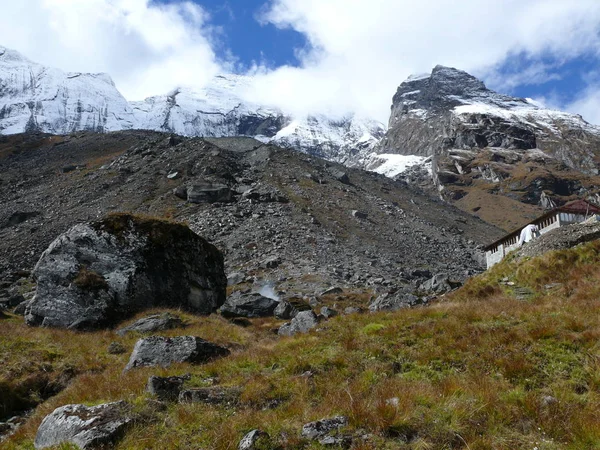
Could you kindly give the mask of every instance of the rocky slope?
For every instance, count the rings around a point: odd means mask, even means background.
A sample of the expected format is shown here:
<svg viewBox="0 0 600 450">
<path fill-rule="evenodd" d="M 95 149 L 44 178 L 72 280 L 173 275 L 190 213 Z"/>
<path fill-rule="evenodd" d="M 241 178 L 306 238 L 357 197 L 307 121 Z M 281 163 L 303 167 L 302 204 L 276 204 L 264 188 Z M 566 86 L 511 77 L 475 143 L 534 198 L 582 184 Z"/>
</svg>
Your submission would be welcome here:
<svg viewBox="0 0 600 450">
<path fill-rule="evenodd" d="M 23 135 L 0 137 L 0 270 L 5 278 L 19 269 L 29 270 L 53 239 L 76 223 L 96 219 L 111 211 L 130 211 L 168 217 L 187 222 L 193 230 L 219 247 L 224 253 L 227 272 L 242 272 L 241 279 L 259 286 L 269 283 L 288 294 L 311 295 L 332 285 L 367 288 L 380 292 L 402 288 L 415 289 L 435 273 L 442 272 L 460 280 L 479 270 L 481 261 L 477 246 L 499 237 L 501 231 L 474 217 L 383 176 L 341 166 L 299 153 L 264 144 L 249 138 L 214 139 L 182 138 L 154 132 L 130 131 L 104 134 L 82 133 L 62 137 Z"/>
<path fill-rule="evenodd" d="M 431 158 L 433 184 L 429 172 L 418 168 L 402 175 L 405 180 L 424 184 L 440 191 L 442 198 L 455 202 L 459 206 L 505 228 L 512 228 L 554 202 L 563 202 L 576 195 L 595 195 L 600 181 L 597 177 L 600 160 L 600 129 L 587 123 L 579 116 L 543 108 L 531 100 L 512 97 L 491 91 L 479 80 L 463 71 L 437 65 L 429 75 L 411 77 L 401 84 L 394 96 L 388 130 L 376 151 L 383 154 L 417 155 Z M 498 202 L 514 214 L 510 217 L 496 214 Z"/>
<path fill-rule="evenodd" d="M 197 90 L 183 87 L 176 88 L 170 93 L 135 102 L 127 102 L 107 74 L 67 73 L 32 62 L 17 52 L 0 46 L 0 134 L 12 134 L 26 132 L 42 132 L 56 134 L 66 134 L 76 131 L 91 131 L 104 132 L 134 129 L 144 129 L 175 133 L 186 136 L 222 137 L 227 136 L 248 136 L 336 161 L 345 161 L 358 152 L 369 152 L 383 135 L 386 127 L 374 120 L 352 116 L 334 118 L 319 114 L 307 117 L 295 117 L 278 109 L 246 101 L 243 94 L 252 81 L 250 77 L 228 74 L 215 77 L 209 85 Z"/>
</svg>

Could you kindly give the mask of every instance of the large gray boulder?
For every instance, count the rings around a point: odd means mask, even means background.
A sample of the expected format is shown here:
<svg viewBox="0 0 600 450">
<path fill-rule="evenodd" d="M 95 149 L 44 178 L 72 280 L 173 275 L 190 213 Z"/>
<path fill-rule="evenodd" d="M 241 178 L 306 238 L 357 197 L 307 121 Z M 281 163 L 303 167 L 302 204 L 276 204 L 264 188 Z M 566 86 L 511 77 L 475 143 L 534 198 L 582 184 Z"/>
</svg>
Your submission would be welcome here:
<svg viewBox="0 0 600 450">
<path fill-rule="evenodd" d="M 123 434 L 126 428 L 133 420 L 128 406 L 125 402 L 121 401 L 90 407 L 77 404 L 66 405 L 58 408 L 44 418 L 38 429 L 34 443 L 36 450 L 56 446 L 65 443 L 74 444 L 84 450 L 90 449 L 111 448 L 114 444 Z"/>
<path fill-rule="evenodd" d="M 218 357 L 226 356 L 230 353 L 228 349 L 194 336 L 181 336 L 169 338 L 158 336 L 150 336 L 150 337 L 138 340 L 134 348 L 127 365 L 125 371 L 138 367 L 152 367 L 157 366 L 166 367 L 174 363 L 181 363 L 185 362 L 195 364 L 204 363 Z"/>
<path fill-rule="evenodd" d="M 77 225 L 57 238 L 42 255 L 33 272 L 37 282 L 36 294 L 27 308 L 25 318 L 29 325 L 85 329 L 109 326 L 138 311 L 153 307 L 176 307 L 202 314 L 209 314 L 222 305 L 226 297 L 226 281 L 222 255 L 218 249 L 197 235 L 184 225 L 156 219 L 127 214 L 112 214 L 99 221 Z"/>
<path fill-rule="evenodd" d="M 279 303 L 278 301 L 261 295 L 257 293 L 242 294 L 238 292 L 235 292 L 229 296 L 221 308 L 220 312 L 225 317 L 245 317 L 252 318 L 273 316 L 275 310 Z"/>
</svg>

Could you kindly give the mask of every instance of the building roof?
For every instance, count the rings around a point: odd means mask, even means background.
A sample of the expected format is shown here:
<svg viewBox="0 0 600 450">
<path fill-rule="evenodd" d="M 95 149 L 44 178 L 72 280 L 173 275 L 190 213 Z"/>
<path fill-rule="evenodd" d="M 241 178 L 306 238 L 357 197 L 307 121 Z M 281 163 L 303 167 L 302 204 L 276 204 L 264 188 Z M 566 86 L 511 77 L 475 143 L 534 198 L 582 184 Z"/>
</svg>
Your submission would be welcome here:
<svg viewBox="0 0 600 450">
<path fill-rule="evenodd" d="M 579 199 L 567 203 L 551 210 L 538 217 L 528 224 L 538 224 L 556 213 L 561 212 L 590 215 L 595 214 L 600 214 L 600 207 L 597 206 L 583 199 Z M 487 251 L 497 246 L 501 243 L 511 238 L 520 234 L 520 232 L 526 224 L 488 245 L 483 249 Z"/>
</svg>

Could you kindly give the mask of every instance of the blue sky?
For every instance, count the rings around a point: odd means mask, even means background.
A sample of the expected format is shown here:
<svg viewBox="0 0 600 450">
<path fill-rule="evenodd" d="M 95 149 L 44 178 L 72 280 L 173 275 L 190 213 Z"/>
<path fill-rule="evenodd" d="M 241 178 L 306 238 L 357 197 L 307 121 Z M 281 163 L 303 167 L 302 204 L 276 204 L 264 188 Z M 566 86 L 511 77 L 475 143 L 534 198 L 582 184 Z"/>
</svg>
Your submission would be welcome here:
<svg viewBox="0 0 600 450">
<path fill-rule="evenodd" d="M 549 106 L 581 114 L 589 121 L 600 125 L 600 0 L 426 0 L 112 0 L 21 0 L 3 3 L 0 18 L 0 45 L 17 50 L 36 62 L 70 72 L 108 72 L 123 95 L 131 101 L 164 94 L 181 85 L 201 89 L 218 74 L 231 71 L 253 77 L 245 99 L 298 114 L 315 113 L 343 114 L 355 113 L 384 122 L 388 121 L 391 99 L 398 85 L 411 74 L 429 72 L 437 63 L 458 68 L 482 78 L 489 87 L 504 93 L 540 100 Z"/>
<path fill-rule="evenodd" d="M 223 30 L 219 35 L 219 45 L 215 46 L 215 50 L 219 58 L 226 59 L 233 55 L 240 63 L 238 70 L 243 71 L 254 63 L 277 67 L 284 65 L 298 66 L 300 63 L 296 55 L 295 49 L 301 49 L 307 44 L 304 35 L 290 28 L 281 29 L 267 23 L 261 24 L 258 19 L 261 13 L 265 10 L 266 2 L 262 0 L 231 0 L 227 1 L 209 0 L 196 0 L 193 2 L 204 8 L 210 16 L 210 22 Z M 166 0 L 162 0 L 161 3 L 170 3 Z"/>
</svg>

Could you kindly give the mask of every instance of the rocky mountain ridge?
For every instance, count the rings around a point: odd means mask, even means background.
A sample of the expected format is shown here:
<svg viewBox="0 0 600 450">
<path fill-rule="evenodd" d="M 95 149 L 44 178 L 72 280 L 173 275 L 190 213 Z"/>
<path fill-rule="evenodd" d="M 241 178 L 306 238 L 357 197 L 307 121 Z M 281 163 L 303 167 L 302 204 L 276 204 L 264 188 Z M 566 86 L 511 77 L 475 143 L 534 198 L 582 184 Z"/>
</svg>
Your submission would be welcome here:
<svg viewBox="0 0 600 450">
<path fill-rule="evenodd" d="M 358 151 L 369 151 L 378 142 L 385 130 L 384 125 L 373 120 L 352 115 L 336 118 L 321 114 L 305 117 L 295 117 L 276 108 L 255 104 L 244 99 L 244 92 L 251 82 L 251 77 L 229 74 L 217 75 L 209 85 L 201 89 L 177 88 L 167 94 L 148 98 L 142 101 L 128 102 L 119 92 L 108 74 L 67 73 L 32 62 L 15 51 L 0 46 L 0 134 L 15 134 L 25 132 L 41 132 L 55 134 L 66 134 L 76 131 L 108 132 L 135 129 L 146 129 L 188 136 L 222 137 L 227 136 L 248 136 L 336 161 L 344 161 Z"/>
<path fill-rule="evenodd" d="M 503 95 L 486 88 L 483 82 L 463 71 L 437 65 L 430 74 L 412 77 L 401 84 L 394 96 L 388 131 L 376 150 L 383 154 L 416 155 L 429 158 L 431 165 L 427 169 L 416 167 L 399 175 L 405 181 L 416 183 L 458 206 L 506 229 L 511 229 L 536 216 L 545 208 L 578 196 L 586 196 L 595 201 L 600 181 L 597 176 L 600 162 L 600 128 L 588 123 L 579 116 L 543 108 L 532 100 Z M 496 215 L 499 205 L 510 214 Z"/>
</svg>

